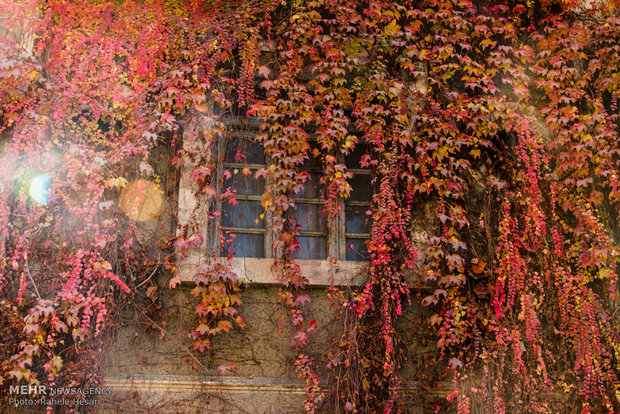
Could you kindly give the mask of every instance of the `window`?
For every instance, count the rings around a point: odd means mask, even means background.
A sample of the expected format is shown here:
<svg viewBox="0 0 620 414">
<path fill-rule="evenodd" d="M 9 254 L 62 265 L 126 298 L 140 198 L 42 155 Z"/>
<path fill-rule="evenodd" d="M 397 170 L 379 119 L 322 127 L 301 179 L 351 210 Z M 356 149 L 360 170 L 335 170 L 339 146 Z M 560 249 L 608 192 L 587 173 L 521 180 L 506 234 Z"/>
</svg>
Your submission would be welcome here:
<svg viewBox="0 0 620 414">
<path fill-rule="evenodd" d="M 366 242 L 370 237 L 370 217 L 366 214 L 370 209 L 372 189 L 370 170 L 361 168 L 361 160 L 367 149 L 367 145 L 358 145 L 345 159 L 345 164 L 348 170 L 353 173 L 353 178 L 349 181 L 352 188 L 350 196 L 345 202 L 344 212 L 345 218 L 345 242 L 346 248 L 345 259 L 351 261 L 368 260 L 368 255 Z"/>
<path fill-rule="evenodd" d="M 327 259 L 327 244 L 328 228 L 327 217 L 323 214 L 324 204 L 319 183 L 321 172 L 320 164 L 316 158 L 310 157 L 300 169 L 310 175 L 306 181 L 303 190 L 295 196 L 295 212 L 297 215 L 297 223 L 301 226 L 300 233 L 297 239 L 300 244 L 300 252 L 293 257 L 299 259 Z"/>
<path fill-rule="evenodd" d="M 265 216 L 262 209 L 261 201 L 265 186 L 264 178 L 255 176 L 256 171 L 266 166 L 266 161 L 262 146 L 249 140 L 256 131 L 256 125 L 242 125 L 238 122 L 228 122 L 227 129 L 227 136 L 219 142 L 219 176 L 224 177 L 223 187 L 236 191 L 237 205 L 225 202 L 220 206 L 221 216 L 221 227 L 224 233 L 232 236 L 226 237 L 230 240 L 230 246 L 224 246 L 224 249 L 231 248 L 235 255 L 241 257 L 270 257 L 271 244 L 266 241 L 268 235 Z"/>
<path fill-rule="evenodd" d="M 268 213 L 263 211 L 261 201 L 265 186 L 264 178 L 255 176 L 256 171 L 267 166 L 268 162 L 260 145 L 250 139 L 258 133 L 260 122 L 249 118 L 237 118 L 227 121 L 227 132 L 218 145 L 217 159 L 219 163 L 220 191 L 230 188 L 236 195 L 237 203 L 233 205 L 225 201 L 218 207 L 221 212 L 220 224 L 225 236 L 224 254 L 231 252 L 237 257 L 272 257 L 272 236 L 268 224 L 269 220 Z M 298 259 L 325 260 L 329 255 L 340 260 L 361 261 L 368 259 L 366 243 L 370 236 L 369 217 L 366 213 L 370 207 L 371 189 L 370 170 L 361 168 L 360 159 L 367 149 L 366 145 L 360 145 L 345 158 L 345 163 L 354 176 L 350 182 L 353 189 L 350 197 L 343 202 L 343 211 L 339 217 L 330 220 L 324 213 L 324 199 L 319 181 L 322 173 L 319 161 L 312 156 L 299 169 L 309 174 L 303 190 L 295 196 L 295 211 L 300 229 L 299 237 L 300 251 L 294 257 Z"/>
</svg>

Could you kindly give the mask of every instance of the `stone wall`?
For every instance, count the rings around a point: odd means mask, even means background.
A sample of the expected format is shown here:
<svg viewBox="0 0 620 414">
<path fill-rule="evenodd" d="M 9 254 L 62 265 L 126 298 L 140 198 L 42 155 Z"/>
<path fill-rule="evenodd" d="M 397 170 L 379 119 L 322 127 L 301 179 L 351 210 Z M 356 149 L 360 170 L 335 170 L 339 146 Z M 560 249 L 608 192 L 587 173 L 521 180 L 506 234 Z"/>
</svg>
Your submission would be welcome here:
<svg viewBox="0 0 620 414">
<path fill-rule="evenodd" d="M 302 413 L 304 396 L 303 383 L 296 378 L 293 363 L 296 352 L 289 346 L 292 333 L 290 321 L 286 318 L 280 334 L 279 310 L 273 307 L 278 293 L 276 285 L 252 283 L 244 291 L 241 312 L 249 326 L 245 329 L 236 329 L 214 338 L 211 349 L 201 354 L 192 350 L 192 340 L 187 334 L 195 325 L 196 319 L 193 312 L 193 298 L 189 293 L 190 284 L 184 284 L 183 288 L 167 292 L 164 300 L 165 310 L 170 314 L 164 338 L 148 335 L 132 322 L 136 316 L 129 313 L 123 316 L 123 322 L 105 358 L 107 368 L 106 385 L 114 390 L 99 412 L 112 413 L 120 406 L 126 412 L 173 413 Z M 425 402 L 441 394 L 441 390 L 421 390 L 417 381 L 421 374 L 418 363 L 434 352 L 428 345 L 428 332 L 422 323 L 424 310 L 415 305 L 407 308 L 400 329 L 407 353 L 401 374 L 407 381 L 403 401 L 407 413 L 422 413 Z M 308 289 L 311 300 L 306 309 L 309 318 L 318 319 L 318 330 L 310 336 L 308 353 L 316 357 L 316 366 L 324 381 L 328 374 L 325 368 L 327 351 L 338 347 L 342 324 L 334 318 L 327 299 L 324 286 L 315 285 Z M 237 370 L 221 375 L 218 366 L 233 362 Z"/>
</svg>

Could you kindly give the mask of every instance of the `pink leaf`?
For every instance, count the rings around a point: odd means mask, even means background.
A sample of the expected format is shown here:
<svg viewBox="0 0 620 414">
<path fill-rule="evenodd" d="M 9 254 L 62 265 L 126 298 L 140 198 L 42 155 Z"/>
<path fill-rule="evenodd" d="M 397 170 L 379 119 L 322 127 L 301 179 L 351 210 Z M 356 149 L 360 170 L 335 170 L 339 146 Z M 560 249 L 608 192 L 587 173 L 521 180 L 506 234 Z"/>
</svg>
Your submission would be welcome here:
<svg viewBox="0 0 620 414">
<path fill-rule="evenodd" d="M 231 363 L 227 363 L 229 364 L 225 364 L 218 366 L 218 368 L 219 372 L 223 375 L 227 373 L 225 372 L 231 371 L 235 371 L 236 369 L 236 368 L 235 364 Z"/>
<path fill-rule="evenodd" d="M 154 171 L 153 167 L 149 164 L 145 162 L 141 162 L 139 166 L 140 172 L 143 173 L 148 176 L 152 175 L 154 172 Z"/>
</svg>

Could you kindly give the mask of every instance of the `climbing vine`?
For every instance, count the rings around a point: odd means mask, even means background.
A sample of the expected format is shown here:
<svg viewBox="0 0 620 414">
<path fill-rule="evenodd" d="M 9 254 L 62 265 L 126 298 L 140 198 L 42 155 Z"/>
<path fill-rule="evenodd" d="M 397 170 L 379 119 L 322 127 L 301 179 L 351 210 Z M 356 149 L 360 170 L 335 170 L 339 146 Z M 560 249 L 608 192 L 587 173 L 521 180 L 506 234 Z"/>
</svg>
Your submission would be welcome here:
<svg viewBox="0 0 620 414">
<path fill-rule="evenodd" d="M 229 237 L 218 228 L 221 205 L 237 203 L 235 189 L 226 187 L 215 155 L 226 132 L 225 115 L 258 117 L 262 127 L 254 140 L 262 146 L 270 164 L 256 173 L 267 182 L 262 202 L 273 239 L 273 270 L 282 284 L 275 302 L 281 310 L 281 326 L 291 319 L 296 372 L 306 385 L 305 412 L 405 412 L 401 371 L 407 344 L 402 339 L 402 314 L 417 302 L 424 306 L 438 356 L 425 362 L 439 374 L 422 386 L 451 383 L 446 399 L 435 408 L 469 412 L 615 412 L 620 410 L 618 313 L 619 167 L 620 19 L 616 2 L 508 1 L 501 4 L 455 0 L 404 2 L 324 0 L 320 1 L 13 1 L 0 1 L 0 136 L 3 146 L 0 209 L 0 315 L 2 322 L 0 384 L 87 385 L 99 382 L 99 367 L 89 368 L 82 361 L 96 361 L 121 309 L 131 305 L 140 311 L 150 329 L 164 335 L 158 278 L 168 277 L 172 288 L 182 282 L 178 269 L 189 264 L 195 251 L 207 251 L 207 259 L 195 265 L 196 327 L 190 332 L 196 352 L 209 350 L 213 336 L 247 326 L 240 313 L 243 286 L 230 265 Z M 326 295 L 344 328 L 337 347 L 327 352 L 328 389 L 321 387 L 320 368 L 306 346 L 320 322 L 306 318 L 307 282 L 294 258 L 300 247 L 294 200 L 310 179 L 301 167 L 310 159 L 321 165 L 326 214 L 336 220 L 351 191 L 352 174 L 343 160 L 357 148 L 369 148 L 360 165 L 371 170 L 373 190 L 367 276 L 362 286 L 349 291 L 330 285 Z M 156 183 L 173 202 L 180 176 L 191 177 L 192 213 L 172 232 L 148 230 L 140 221 L 151 211 L 144 207 L 148 181 Z M 422 242 L 413 238 L 419 211 L 432 211 L 433 225 Z M 216 238 L 200 233 L 205 219 Z M 333 272 L 338 272 L 338 259 L 330 256 Z M 275 56 L 268 63 L 260 60 L 263 53 Z"/>
</svg>

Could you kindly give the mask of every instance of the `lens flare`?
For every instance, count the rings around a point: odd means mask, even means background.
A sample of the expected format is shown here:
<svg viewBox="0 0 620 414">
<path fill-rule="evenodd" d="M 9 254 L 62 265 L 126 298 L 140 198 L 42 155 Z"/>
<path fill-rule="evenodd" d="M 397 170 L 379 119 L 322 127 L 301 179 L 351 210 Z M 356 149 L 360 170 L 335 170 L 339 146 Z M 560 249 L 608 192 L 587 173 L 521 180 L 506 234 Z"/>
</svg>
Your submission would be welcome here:
<svg viewBox="0 0 620 414">
<path fill-rule="evenodd" d="M 127 185 L 119 200 L 119 207 L 133 220 L 143 222 L 159 217 L 163 201 L 163 192 L 159 189 L 158 185 L 151 181 L 140 179 Z"/>
<path fill-rule="evenodd" d="M 30 198 L 40 205 L 47 205 L 49 202 L 49 198 L 52 181 L 50 177 L 46 174 L 42 174 L 33 178 L 30 183 L 29 188 L 29 193 Z"/>
</svg>

